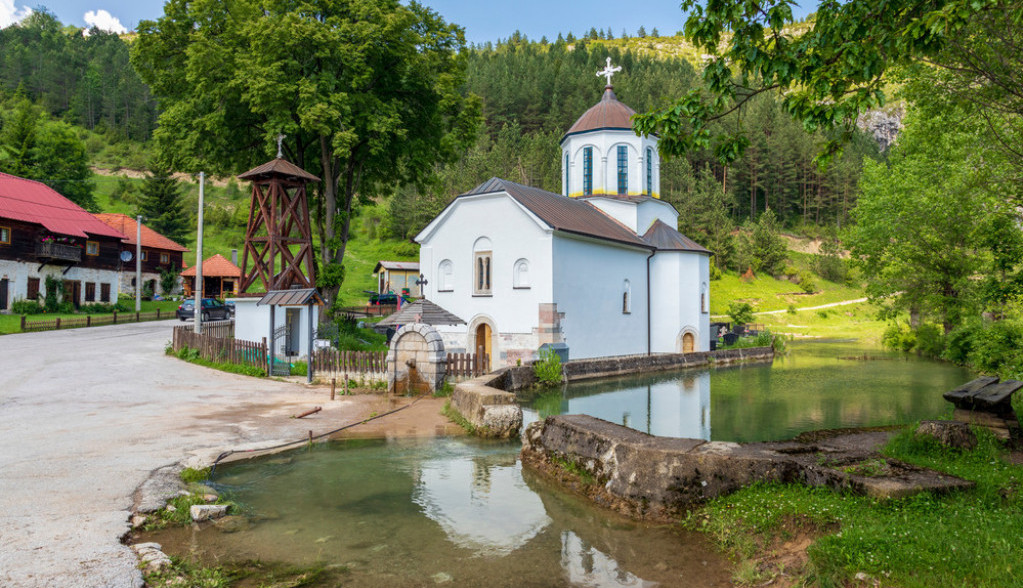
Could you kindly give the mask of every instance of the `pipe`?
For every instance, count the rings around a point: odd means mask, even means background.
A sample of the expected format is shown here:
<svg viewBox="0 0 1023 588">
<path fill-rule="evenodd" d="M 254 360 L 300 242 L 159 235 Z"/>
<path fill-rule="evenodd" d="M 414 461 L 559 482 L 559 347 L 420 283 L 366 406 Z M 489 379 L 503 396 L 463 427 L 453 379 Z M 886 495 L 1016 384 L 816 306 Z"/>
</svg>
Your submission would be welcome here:
<svg viewBox="0 0 1023 588">
<path fill-rule="evenodd" d="M 650 261 L 657 251 L 655 249 L 646 259 L 646 287 L 647 309 L 647 354 L 648 356 L 652 355 L 651 348 L 651 294 Z"/>
</svg>

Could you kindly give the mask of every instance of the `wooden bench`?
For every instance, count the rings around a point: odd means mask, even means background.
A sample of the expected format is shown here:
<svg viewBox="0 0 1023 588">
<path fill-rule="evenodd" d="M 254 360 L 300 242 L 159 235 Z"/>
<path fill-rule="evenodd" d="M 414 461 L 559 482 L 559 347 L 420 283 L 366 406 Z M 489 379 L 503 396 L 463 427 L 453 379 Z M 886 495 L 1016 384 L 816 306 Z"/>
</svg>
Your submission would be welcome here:
<svg viewBox="0 0 1023 588">
<path fill-rule="evenodd" d="M 1000 439 L 1018 444 L 1023 442 L 1023 431 L 1011 403 L 1012 395 L 1023 387 L 1023 382 L 1014 380 L 999 381 L 998 377 L 981 377 L 944 394 L 943 397 L 955 406 L 953 415 L 955 420 L 987 428 Z"/>
</svg>

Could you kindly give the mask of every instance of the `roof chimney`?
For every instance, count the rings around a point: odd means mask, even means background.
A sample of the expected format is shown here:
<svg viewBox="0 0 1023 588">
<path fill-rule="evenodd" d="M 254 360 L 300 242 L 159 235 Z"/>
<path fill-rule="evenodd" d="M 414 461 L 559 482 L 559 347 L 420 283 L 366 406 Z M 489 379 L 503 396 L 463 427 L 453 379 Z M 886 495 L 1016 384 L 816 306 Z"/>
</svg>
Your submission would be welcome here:
<svg viewBox="0 0 1023 588">
<path fill-rule="evenodd" d="M 236 249 L 232 249 L 231 252 L 231 262 L 235 265 L 237 266 L 238 262 L 238 250 Z"/>
</svg>

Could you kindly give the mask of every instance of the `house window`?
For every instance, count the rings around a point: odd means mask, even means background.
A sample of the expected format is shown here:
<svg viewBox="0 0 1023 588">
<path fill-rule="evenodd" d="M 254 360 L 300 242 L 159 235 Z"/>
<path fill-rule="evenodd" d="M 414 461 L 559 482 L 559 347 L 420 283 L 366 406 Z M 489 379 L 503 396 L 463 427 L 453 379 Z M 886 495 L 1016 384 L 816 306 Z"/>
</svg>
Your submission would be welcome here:
<svg viewBox="0 0 1023 588">
<path fill-rule="evenodd" d="M 445 292 L 453 291 L 453 264 L 451 260 L 447 259 L 441 261 L 438 267 L 438 291 Z"/>
<path fill-rule="evenodd" d="M 7 245 L 11 243 L 11 229 L 8 227 L 0 227 L 0 244 Z"/>
<path fill-rule="evenodd" d="M 86 282 L 85 287 L 85 302 L 95 302 L 96 296 L 96 284 L 92 282 Z"/>
<path fill-rule="evenodd" d="M 38 299 L 40 292 L 40 278 L 28 278 L 27 285 L 27 289 L 26 298 L 29 300 L 34 300 Z"/>
<path fill-rule="evenodd" d="M 144 262 L 148 261 L 148 251 L 144 250 L 141 253 L 141 260 Z"/>
<path fill-rule="evenodd" d="M 653 152 L 651 148 L 647 148 L 646 153 L 646 193 L 648 196 L 652 196 L 653 173 L 652 169 L 653 159 Z"/>
<path fill-rule="evenodd" d="M 99 256 L 99 243 L 95 241 L 86 241 L 86 255 L 93 256 Z"/>
<path fill-rule="evenodd" d="M 513 267 L 513 288 L 518 289 L 530 289 L 529 268 L 528 260 L 523 258 L 516 261 Z"/>
<path fill-rule="evenodd" d="M 101 291 L 100 298 L 101 302 L 107 303 L 110 302 L 111 297 L 110 295 L 111 287 L 109 283 L 101 283 Z"/>
<path fill-rule="evenodd" d="M 160 253 L 160 263 L 163 264 L 168 264 L 170 261 L 170 257 L 169 253 Z"/>
<path fill-rule="evenodd" d="M 631 314 L 631 286 L 629 280 L 625 280 L 623 284 L 622 307 L 622 314 Z"/>
<path fill-rule="evenodd" d="M 592 187 L 593 173 L 593 158 L 592 147 L 585 147 L 583 150 L 583 191 L 584 195 L 591 195 L 593 191 Z"/>
<path fill-rule="evenodd" d="M 569 156 L 567 151 L 564 156 L 564 192 L 566 196 L 571 194 L 570 189 L 570 171 Z"/>
<path fill-rule="evenodd" d="M 492 251 L 479 251 L 474 254 L 474 295 L 484 295 L 488 296 L 492 294 L 492 286 L 491 282 L 492 268 Z"/>
<path fill-rule="evenodd" d="M 617 189 L 618 193 L 623 195 L 628 193 L 628 147 L 625 145 L 619 145 L 617 148 Z"/>
</svg>

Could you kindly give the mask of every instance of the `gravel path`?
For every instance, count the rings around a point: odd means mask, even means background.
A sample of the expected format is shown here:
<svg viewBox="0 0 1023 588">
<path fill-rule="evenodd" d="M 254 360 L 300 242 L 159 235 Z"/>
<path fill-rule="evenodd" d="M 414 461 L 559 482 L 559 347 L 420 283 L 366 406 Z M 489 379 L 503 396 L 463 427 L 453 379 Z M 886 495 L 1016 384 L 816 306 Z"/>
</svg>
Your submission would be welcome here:
<svg viewBox="0 0 1023 588">
<path fill-rule="evenodd" d="M 225 449 L 251 448 L 304 438 L 310 429 L 320 433 L 366 417 L 373 401 L 341 400 L 331 403 L 322 389 L 228 374 L 192 365 L 163 354 L 175 322 L 170 321 L 0 336 L 0 586 L 7 588 L 36 587 L 135 587 L 143 585 L 134 554 L 118 540 L 126 533 L 135 490 L 153 471 L 190 457 L 207 461 Z M 324 411 L 299 421 L 289 416 L 321 404 Z"/>
</svg>

